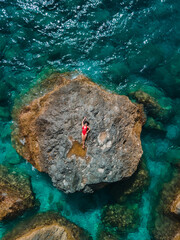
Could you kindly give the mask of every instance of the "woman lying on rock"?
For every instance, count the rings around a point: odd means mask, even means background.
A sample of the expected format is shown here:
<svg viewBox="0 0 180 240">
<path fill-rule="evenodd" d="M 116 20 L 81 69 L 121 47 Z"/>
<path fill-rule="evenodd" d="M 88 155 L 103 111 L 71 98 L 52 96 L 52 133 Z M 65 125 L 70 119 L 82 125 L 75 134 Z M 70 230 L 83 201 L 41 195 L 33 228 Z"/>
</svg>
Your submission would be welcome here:
<svg viewBox="0 0 180 240">
<path fill-rule="evenodd" d="M 85 141 L 87 137 L 88 132 L 90 131 L 90 127 L 89 126 L 88 127 L 89 123 L 86 118 L 85 116 L 82 122 L 82 144 L 83 146 L 82 147 L 84 150 L 85 146 Z"/>
</svg>

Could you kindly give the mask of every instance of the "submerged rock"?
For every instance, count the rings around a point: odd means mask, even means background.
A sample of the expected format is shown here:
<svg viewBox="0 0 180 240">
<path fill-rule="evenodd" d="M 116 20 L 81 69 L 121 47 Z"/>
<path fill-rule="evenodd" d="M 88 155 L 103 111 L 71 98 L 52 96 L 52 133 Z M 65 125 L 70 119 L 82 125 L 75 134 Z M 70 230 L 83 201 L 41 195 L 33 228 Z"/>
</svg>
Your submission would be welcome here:
<svg viewBox="0 0 180 240">
<path fill-rule="evenodd" d="M 116 205 L 112 205 L 105 207 L 103 212 L 102 219 L 102 223 L 107 227 L 111 227 L 118 228 L 116 229 L 120 232 L 124 232 L 128 231 L 128 229 L 134 230 L 137 229 L 137 219 L 138 215 L 132 207 L 132 209 L 125 207 L 127 206 L 122 206 L 118 204 L 114 204 Z"/>
<path fill-rule="evenodd" d="M 32 91 L 34 99 L 28 105 L 23 107 L 18 111 L 14 111 L 16 116 L 15 118 L 16 122 L 12 137 L 17 152 L 30 162 L 36 168 L 40 171 L 48 173 L 52 180 L 54 186 L 68 193 L 77 191 L 92 192 L 94 189 L 102 187 L 108 183 L 115 182 L 132 175 L 136 169 L 143 152 L 141 145 L 140 136 L 141 130 L 145 120 L 142 106 L 134 104 L 126 96 L 122 96 L 108 92 L 101 88 L 86 77 L 82 75 L 74 77 L 69 74 L 52 74 L 46 81 L 42 82 L 40 89 L 44 94 L 40 97 L 37 96 L 36 89 Z M 83 116 L 87 116 L 90 123 L 91 130 L 88 136 L 86 149 L 82 150 L 81 139 L 81 123 Z M 45 94 L 44 88 L 48 89 Z"/>
<path fill-rule="evenodd" d="M 70 222 L 64 218 L 55 213 L 51 212 L 47 212 L 45 213 L 41 213 L 34 216 L 30 219 L 28 219 L 24 221 L 19 224 L 10 232 L 6 234 L 3 238 L 3 240 L 37 240 L 35 239 L 42 240 L 46 239 L 57 240 L 89 240 L 93 239 L 89 236 L 90 235 L 74 224 Z"/>
<path fill-rule="evenodd" d="M 98 232 L 97 240 L 118 240 L 118 237 L 116 236 L 114 235 L 116 234 L 110 233 L 107 231 L 106 231 L 103 229 L 99 234 Z"/>
<path fill-rule="evenodd" d="M 34 197 L 32 192 L 31 189 L 29 178 L 26 177 L 28 176 L 23 176 L 22 174 L 18 174 L 14 172 L 10 172 L 5 166 L 0 165 L 0 220 L 1 220 L 14 217 L 21 214 L 23 211 L 34 206 Z"/>
<path fill-rule="evenodd" d="M 111 194 L 113 201 L 117 203 L 113 204 L 109 204 L 102 208 L 101 222 L 98 227 L 98 233 L 97 239 L 100 240 L 121 239 L 121 237 L 126 240 L 125 235 L 129 232 L 135 232 L 138 228 L 140 224 L 140 217 L 139 209 L 141 205 L 142 193 L 143 191 L 147 190 L 150 181 L 145 161 L 141 161 L 136 172 L 129 178 L 125 180 L 115 184 L 109 187 L 109 194 Z"/>
<path fill-rule="evenodd" d="M 139 90 L 140 91 L 137 91 L 130 93 L 130 96 L 135 99 L 136 99 L 138 103 L 143 104 L 149 115 L 150 115 L 156 118 L 162 119 L 167 117 L 169 113 L 169 111 L 161 106 L 154 97 L 153 97 L 147 93 L 143 91 Z"/>
<path fill-rule="evenodd" d="M 98 240 L 117 240 L 122 238 L 125 237 L 128 232 L 135 232 L 137 229 L 139 225 L 139 218 L 136 209 L 126 207 L 124 204 L 124 206 L 117 204 L 113 205 L 112 205 L 104 207 L 103 212 L 101 216 L 102 220 L 98 228 L 97 236 L 96 236 Z"/>
<path fill-rule="evenodd" d="M 152 129 L 156 130 L 163 131 L 165 132 L 166 130 L 164 126 L 161 122 L 155 120 L 154 118 L 150 117 L 148 118 L 147 119 L 145 126 L 147 129 Z"/>
<path fill-rule="evenodd" d="M 135 202 L 139 203 L 140 200 L 142 195 L 142 192 L 146 190 L 150 183 L 150 179 L 145 161 L 144 159 L 144 161 L 140 163 L 137 170 L 132 177 L 114 185 L 111 190 L 113 195 L 117 199 L 118 203 L 122 203 L 120 204 L 126 203 L 127 200 L 128 202 L 129 197 L 133 197 L 134 201 Z M 118 192 L 118 194 L 116 188 L 120 189 Z M 135 200 L 136 198 L 136 202 Z"/>
</svg>

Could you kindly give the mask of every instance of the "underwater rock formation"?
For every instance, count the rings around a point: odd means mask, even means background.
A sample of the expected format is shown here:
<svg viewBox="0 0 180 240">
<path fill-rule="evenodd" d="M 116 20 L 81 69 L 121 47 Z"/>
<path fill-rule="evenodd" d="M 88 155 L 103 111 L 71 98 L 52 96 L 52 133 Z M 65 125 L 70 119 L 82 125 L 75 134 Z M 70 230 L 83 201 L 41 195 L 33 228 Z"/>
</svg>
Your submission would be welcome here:
<svg viewBox="0 0 180 240">
<path fill-rule="evenodd" d="M 32 217 L 30 218 L 32 219 L 27 219 L 19 224 L 10 232 L 6 234 L 3 238 L 3 240 L 36 240 L 34 239 L 42 240 L 46 239 L 57 240 L 90 240 L 92 239 L 87 232 L 86 232 L 74 224 L 70 222 L 64 218 L 55 213 L 51 212 L 47 212 L 45 213 L 40 213 Z"/>
<path fill-rule="evenodd" d="M 116 183 L 109 187 L 109 193 L 112 197 L 112 200 L 117 203 L 110 205 L 106 205 L 103 209 L 101 217 L 102 222 L 99 224 L 98 231 L 98 240 L 122 239 L 118 237 L 122 236 L 124 240 L 126 233 L 136 231 L 139 226 L 140 222 L 140 217 L 139 208 L 140 208 L 142 192 L 146 190 L 149 185 L 150 181 L 145 160 L 146 159 L 142 159 L 140 163 L 136 172 L 131 177 L 120 182 Z"/>
<path fill-rule="evenodd" d="M 123 232 L 127 231 L 129 229 L 135 230 L 137 227 L 137 220 L 138 216 L 137 212 L 135 212 L 133 208 L 131 209 L 121 205 L 117 204 L 113 205 L 111 205 L 107 207 L 104 208 L 104 211 L 102 217 L 102 223 L 107 226 L 117 228 L 118 231 Z"/>
<path fill-rule="evenodd" d="M 118 181 L 133 174 L 136 169 L 143 152 L 142 150 L 140 137 L 142 126 L 145 121 L 142 105 L 133 104 L 128 97 L 115 94 L 106 91 L 82 75 L 61 74 L 55 73 L 43 82 L 39 88 L 44 94 L 40 97 L 36 92 L 36 88 L 32 90 L 34 99 L 27 105 L 19 109 L 19 111 L 14 110 L 14 118 L 16 122 L 12 137 L 17 152 L 30 162 L 36 168 L 40 171 L 48 173 L 52 180 L 54 186 L 68 193 L 72 193 L 76 191 L 92 192 L 95 189 L 100 188 L 109 183 Z M 86 149 L 82 150 L 81 139 L 81 122 L 85 115 L 90 122 L 91 130 L 88 136 Z M 47 88 L 46 92 L 42 89 Z"/>
<path fill-rule="evenodd" d="M 144 127 L 148 129 L 152 129 L 156 130 L 163 131 L 165 132 L 166 130 L 162 123 L 158 121 L 157 122 L 154 118 L 151 117 L 147 118 L 147 119 L 146 123 Z"/>
<path fill-rule="evenodd" d="M 141 196 L 142 192 L 146 190 L 149 185 L 150 181 L 150 178 L 148 174 L 147 167 L 145 161 L 144 157 L 138 167 L 137 171 L 129 178 L 124 181 L 114 184 L 114 186 L 112 186 L 110 191 L 115 198 L 116 201 L 121 204 L 124 203 L 124 204 L 128 201 L 129 197 L 133 197 L 135 203 L 135 199 L 137 199 L 137 203 L 139 203 Z M 116 192 L 118 191 L 115 189 L 120 189 L 120 191 Z"/>
<path fill-rule="evenodd" d="M 143 104 L 146 110 L 149 115 L 154 117 L 157 118 L 162 119 L 167 117 L 169 113 L 169 111 L 161 106 L 156 100 L 156 99 L 147 93 L 143 91 L 139 90 L 140 91 L 131 92 L 130 95 L 132 98 L 136 99 L 138 103 Z"/>
<path fill-rule="evenodd" d="M 0 165 L 0 220 L 16 217 L 16 216 L 21 214 L 25 210 L 34 206 L 34 198 L 33 194 L 31 190 L 29 178 L 28 177 L 21 174 L 18 174 L 14 172 L 10 172 L 5 166 Z"/>
</svg>

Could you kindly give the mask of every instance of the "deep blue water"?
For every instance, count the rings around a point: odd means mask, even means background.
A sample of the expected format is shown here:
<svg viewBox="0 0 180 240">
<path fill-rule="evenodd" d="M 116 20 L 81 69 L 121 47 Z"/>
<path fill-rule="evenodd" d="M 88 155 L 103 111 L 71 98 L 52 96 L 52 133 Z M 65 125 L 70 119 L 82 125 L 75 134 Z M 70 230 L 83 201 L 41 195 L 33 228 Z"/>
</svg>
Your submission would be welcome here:
<svg viewBox="0 0 180 240">
<path fill-rule="evenodd" d="M 76 194 L 66 195 L 53 187 L 48 177 L 36 170 L 16 153 L 12 146 L 10 138 L 12 121 L 11 112 L 15 99 L 18 98 L 40 79 L 44 78 L 52 72 L 57 71 L 63 72 L 77 70 L 85 74 L 95 82 L 112 91 L 129 96 L 132 91 L 141 90 L 153 96 L 160 105 L 169 112 L 168 116 L 160 118 L 156 115 L 152 117 L 162 125 L 162 130 L 154 130 L 144 127 L 142 134 L 142 143 L 144 154 L 143 158 L 148 170 L 150 183 L 146 189 L 140 193 L 138 200 L 133 196 L 128 198 L 124 204 L 126 207 L 138 205 L 136 212 L 140 215 L 137 227 L 124 229 L 125 234 L 120 231 L 116 231 L 116 226 L 110 226 L 109 231 L 115 233 L 115 239 L 126 239 L 131 240 L 136 239 L 147 240 L 156 238 L 153 232 L 155 228 L 154 224 L 157 219 L 153 210 L 160 205 L 161 191 L 165 184 L 169 183 L 175 177 L 180 154 L 180 45 L 180 2 L 171 0 L 126 0 L 122 1 L 108 0 L 60 0 L 13 0 L 0 0 L 0 69 L 0 130 L 1 134 L 0 141 L 0 163 L 12 168 L 19 169 L 31 176 L 32 187 L 36 197 L 40 202 L 40 207 L 37 211 L 43 212 L 50 210 L 58 211 L 67 218 L 88 231 L 95 239 L 102 220 L 101 216 L 105 205 L 109 206 L 116 203 L 113 193 L 109 196 L 107 188 L 92 195 Z M 0 237 L 17 222 L 26 217 L 26 213 L 21 217 L 12 222 L 2 222 L 0 226 Z M 148 120 L 153 116 L 147 111 Z M 162 212 L 162 225 L 164 220 Z"/>
</svg>

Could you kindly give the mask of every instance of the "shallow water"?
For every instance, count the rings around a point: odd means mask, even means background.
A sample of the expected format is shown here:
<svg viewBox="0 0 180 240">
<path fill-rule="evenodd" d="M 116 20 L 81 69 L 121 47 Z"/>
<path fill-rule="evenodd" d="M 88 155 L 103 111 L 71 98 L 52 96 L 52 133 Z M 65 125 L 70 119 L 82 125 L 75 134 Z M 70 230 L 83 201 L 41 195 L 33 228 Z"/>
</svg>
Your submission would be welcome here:
<svg viewBox="0 0 180 240">
<path fill-rule="evenodd" d="M 53 187 L 49 178 L 36 170 L 16 153 L 11 144 L 10 127 L 12 123 L 11 112 L 15 99 L 25 92 L 40 79 L 55 71 L 63 72 L 77 70 L 85 74 L 93 80 L 110 90 L 122 94 L 128 95 L 132 92 L 140 89 L 156 98 L 160 105 L 170 113 L 166 117 L 153 116 L 153 118 L 161 123 L 163 130 L 154 130 L 144 127 L 142 135 L 142 143 L 145 161 L 149 172 L 150 184 L 141 194 L 137 211 L 140 217 L 137 227 L 128 229 L 126 233 L 116 232 L 116 239 L 139 239 L 143 240 L 154 239 L 152 223 L 156 220 L 154 210 L 159 204 L 164 184 L 169 182 L 173 178 L 179 158 L 180 146 L 180 51 L 179 43 L 180 37 L 180 2 L 169 0 L 118 1 L 112 0 L 71 0 L 67 1 L 49 0 L 42 1 L 28 0 L 0 0 L 0 31 L 1 39 L 0 44 L 1 56 L 0 73 L 1 77 L 0 90 L 0 162 L 10 168 L 17 168 L 30 175 L 34 192 L 40 203 L 40 208 L 33 211 L 42 211 L 55 210 L 61 212 L 64 216 L 90 232 L 95 240 L 101 219 L 103 206 L 117 203 L 113 195 L 109 195 L 107 188 L 92 195 L 75 194 L 66 195 Z M 30 212 L 12 222 L 2 222 L 0 226 L 0 237 L 18 221 L 26 217 Z M 130 196 L 123 205 L 136 204 L 136 198 Z M 152 117 L 146 108 L 148 118 Z M 109 230 L 113 232 L 114 227 L 110 226 Z"/>
</svg>

